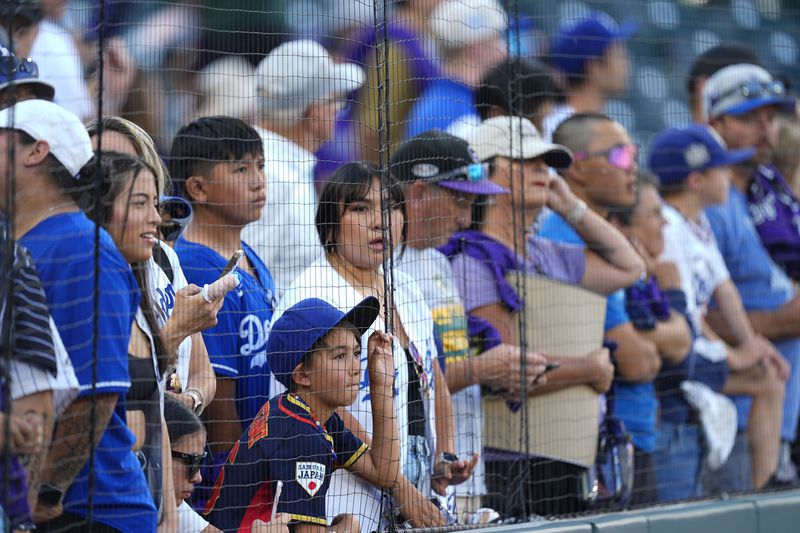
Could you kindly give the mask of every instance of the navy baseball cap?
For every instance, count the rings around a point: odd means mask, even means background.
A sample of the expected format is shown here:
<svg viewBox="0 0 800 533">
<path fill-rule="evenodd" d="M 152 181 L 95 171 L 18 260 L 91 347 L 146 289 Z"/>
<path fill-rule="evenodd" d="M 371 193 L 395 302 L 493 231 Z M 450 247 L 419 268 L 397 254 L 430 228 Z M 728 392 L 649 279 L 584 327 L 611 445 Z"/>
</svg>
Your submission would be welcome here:
<svg viewBox="0 0 800 533">
<path fill-rule="evenodd" d="M 34 92 L 37 98 L 52 101 L 55 94 L 55 88 L 51 85 L 39 79 L 39 72 L 37 64 L 31 58 L 20 58 L 11 53 L 11 51 L 0 43 L 0 90 L 5 89 L 11 85 L 29 85 Z"/>
<path fill-rule="evenodd" d="M 364 299 L 349 311 L 344 313 L 324 300 L 313 298 L 302 300 L 285 311 L 273 325 L 268 337 L 266 348 L 268 364 L 276 379 L 288 389 L 292 381 L 291 377 L 294 369 L 311 349 L 317 341 L 345 320 L 354 325 L 361 336 L 368 330 L 378 316 L 380 305 L 377 298 L 371 296 Z"/>
<path fill-rule="evenodd" d="M 489 179 L 488 166 L 483 164 L 476 153 L 465 140 L 439 130 L 429 130 L 413 137 L 402 143 L 391 157 L 390 166 L 392 175 L 401 182 L 422 181 L 467 194 L 484 195 L 510 194 L 510 191 L 494 183 Z"/>
<path fill-rule="evenodd" d="M 609 16 L 602 12 L 593 12 L 590 17 L 561 27 L 552 44 L 550 53 L 551 64 L 569 76 L 577 76 L 585 73 L 586 60 L 600 58 L 611 44 L 627 40 L 638 30 L 639 26 L 636 22 L 628 21 L 619 25 Z"/>
<path fill-rule="evenodd" d="M 703 171 L 717 167 L 741 163 L 750 159 L 755 154 L 755 148 L 728 151 L 719 139 L 706 125 L 693 125 L 684 129 L 668 129 L 658 135 L 650 147 L 649 167 L 659 178 L 661 185 L 673 185 L 681 182 L 690 174 L 695 171 Z"/>
</svg>

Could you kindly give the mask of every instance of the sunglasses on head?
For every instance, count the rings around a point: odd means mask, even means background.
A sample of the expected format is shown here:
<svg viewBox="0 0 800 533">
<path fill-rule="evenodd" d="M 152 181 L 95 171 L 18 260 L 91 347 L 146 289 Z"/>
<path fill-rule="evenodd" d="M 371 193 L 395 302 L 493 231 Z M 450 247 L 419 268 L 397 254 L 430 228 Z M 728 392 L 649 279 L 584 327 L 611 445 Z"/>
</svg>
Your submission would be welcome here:
<svg viewBox="0 0 800 533">
<path fill-rule="evenodd" d="M 718 102 L 733 95 L 737 94 L 749 100 L 760 98 L 765 96 L 782 97 L 786 96 L 786 89 L 783 83 L 777 79 L 769 82 L 762 82 L 754 81 L 741 84 L 717 95 L 711 97 L 710 101 L 712 106 Z"/>
<path fill-rule="evenodd" d="M 6 56 L 0 56 L 0 75 L 10 77 L 18 72 L 27 74 L 32 77 L 38 77 L 39 75 L 38 65 L 30 58 L 19 58 L 15 56 L 8 55 Z"/>
<path fill-rule="evenodd" d="M 482 163 L 474 163 L 461 167 L 439 174 L 427 179 L 426 181 L 434 183 L 442 181 L 453 181 L 457 180 L 474 182 L 484 180 L 488 175 L 488 164 Z"/>
<path fill-rule="evenodd" d="M 603 151 L 593 152 L 578 152 L 573 155 L 576 160 L 584 160 L 593 157 L 605 157 L 611 165 L 622 170 L 631 170 L 636 162 L 638 157 L 639 147 L 635 144 L 620 144 Z"/>
<path fill-rule="evenodd" d="M 187 479 L 191 479 L 196 476 L 202 466 L 205 462 L 208 456 L 208 452 L 206 451 L 199 455 L 186 454 L 181 452 L 173 451 L 171 453 L 173 459 L 178 460 L 186 466 Z"/>
<path fill-rule="evenodd" d="M 183 198 L 177 197 L 168 197 L 163 199 L 159 206 L 159 211 L 162 216 L 168 215 L 170 219 L 161 222 L 158 227 L 159 232 L 165 241 L 172 242 L 177 240 L 185 227 L 191 222 L 193 215 L 191 204 Z"/>
</svg>

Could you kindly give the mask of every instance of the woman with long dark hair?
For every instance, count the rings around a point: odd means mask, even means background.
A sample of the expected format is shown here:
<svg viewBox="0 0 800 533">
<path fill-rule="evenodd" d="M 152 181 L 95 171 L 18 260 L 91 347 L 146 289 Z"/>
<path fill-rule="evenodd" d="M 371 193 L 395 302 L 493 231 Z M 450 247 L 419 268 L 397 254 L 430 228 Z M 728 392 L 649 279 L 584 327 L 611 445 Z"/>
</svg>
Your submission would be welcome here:
<svg viewBox="0 0 800 533">
<path fill-rule="evenodd" d="M 325 253 L 295 280 L 283 296 L 273 318 L 273 322 L 287 309 L 299 301 L 311 297 L 323 299 L 341 309 L 351 307 L 369 295 L 387 303 L 377 321 L 365 335 L 362 345 L 366 349 L 366 340 L 374 328 L 387 330 L 390 322 L 394 333 L 395 389 L 403 475 L 394 494 L 402 517 L 417 527 L 443 525 L 444 518 L 428 498 L 432 496 L 431 481 L 433 473 L 442 467 L 442 452 L 453 451 L 449 393 L 438 364 L 432 317 L 415 282 L 398 271 L 394 271 L 394 292 L 385 293 L 384 262 L 390 263 L 393 250 L 405 240 L 406 217 L 401 189 L 392 181 L 385 191 L 377 167 L 367 163 L 348 163 L 337 170 L 322 191 L 316 216 L 316 228 Z M 332 479 L 326 502 L 329 518 L 359 508 L 359 519 L 364 531 L 377 530 L 380 520 L 381 492 L 344 471 L 337 471 Z M 364 373 L 356 401 L 343 416 L 346 425 L 366 443 L 371 435 L 371 415 L 368 377 Z M 366 368 L 365 351 L 362 355 L 362 368 Z"/>
</svg>

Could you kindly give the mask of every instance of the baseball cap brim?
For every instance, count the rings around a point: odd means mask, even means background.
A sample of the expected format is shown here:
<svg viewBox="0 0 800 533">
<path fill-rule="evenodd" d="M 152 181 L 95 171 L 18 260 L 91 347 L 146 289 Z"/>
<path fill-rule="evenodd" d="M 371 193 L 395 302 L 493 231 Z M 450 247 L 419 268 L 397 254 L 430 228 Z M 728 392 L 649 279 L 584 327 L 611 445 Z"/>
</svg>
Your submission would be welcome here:
<svg viewBox="0 0 800 533">
<path fill-rule="evenodd" d="M 752 147 L 749 148 L 736 150 L 730 150 L 714 158 L 706 165 L 706 169 L 722 166 L 739 164 L 750 160 L 755 154 L 756 150 Z"/>
<path fill-rule="evenodd" d="M 766 96 L 764 97 L 745 101 L 724 111 L 722 114 L 733 115 L 741 115 L 758 108 L 770 105 L 775 105 L 786 111 L 794 111 L 796 104 L 796 99 L 789 97 Z"/>
<path fill-rule="evenodd" d="M 323 335 L 343 322 L 348 322 L 354 325 L 358 331 L 360 336 L 366 332 L 375 321 L 378 316 L 380 309 L 380 302 L 375 296 L 369 296 L 356 305 L 339 320 L 328 329 Z"/>
<path fill-rule="evenodd" d="M 341 64 L 336 64 L 333 69 L 333 74 L 332 85 L 330 89 L 330 93 L 335 94 L 347 94 L 360 88 L 363 84 L 365 80 L 365 75 L 363 70 L 358 65 L 350 63 L 345 63 Z"/>
<path fill-rule="evenodd" d="M 30 85 L 34 91 L 37 98 L 51 101 L 54 99 L 55 89 L 52 85 L 37 78 L 18 78 L 16 79 L 7 81 L 3 83 L 0 83 L 0 90 L 3 90 L 12 85 L 20 86 L 21 85 Z"/>
<path fill-rule="evenodd" d="M 435 184 L 444 188 L 468 194 L 483 195 L 487 196 L 492 195 L 510 194 L 512 192 L 492 182 L 488 179 L 483 179 L 478 181 L 457 180 L 453 180 L 436 182 Z"/>
<path fill-rule="evenodd" d="M 573 163 L 573 157 L 571 151 L 564 146 L 546 142 L 540 137 L 530 137 L 523 140 L 519 155 L 519 159 L 533 159 L 541 157 L 548 166 L 556 168 L 567 168 Z"/>
</svg>

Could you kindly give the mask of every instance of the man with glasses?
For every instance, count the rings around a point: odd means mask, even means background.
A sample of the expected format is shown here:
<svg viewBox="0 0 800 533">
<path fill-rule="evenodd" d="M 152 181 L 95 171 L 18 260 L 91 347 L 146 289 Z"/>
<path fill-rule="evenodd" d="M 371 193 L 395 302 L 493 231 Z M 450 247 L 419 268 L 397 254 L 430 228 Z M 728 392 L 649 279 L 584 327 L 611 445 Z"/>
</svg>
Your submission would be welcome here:
<svg viewBox="0 0 800 533">
<path fill-rule="evenodd" d="M 365 74 L 360 67 L 351 63 L 335 64 L 326 50 L 318 43 L 308 40 L 298 40 L 282 44 L 263 59 L 255 71 L 259 105 L 259 117 L 253 125 L 264 141 L 265 173 L 267 180 L 267 202 L 260 219 L 244 228 L 243 238 L 263 260 L 272 274 L 279 296 L 322 252 L 314 222 L 317 206 L 317 196 L 314 180 L 314 169 L 318 159 L 314 154 L 323 143 L 333 138 L 337 115 L 342 109 L 347 94 L 362 86 Z"/>
<path fill-rule="evenodd" d="M 797 483 L 797 471 L 790 458 L 790 443 L 795 441 L 800 406 L 800 298 L 790 276 L 797 278 L 800 273 L 800 206 L 776 168 L 771 164 L 777 137 L 776 113 L 780 108 L 794 111 L 795 99 L 787 96 L 784 85 L 759 66 L 750 64 L 736 64 L 723 68 L 710 77 L 704 89 L 704 108 L 709 124 L 731 149 L 755 148 L 754 155 L 748 160 L 732 167 L 732 181 L 726 203 L 707 209 L 708 219 L 733 281 L 737 288 L 754 330 L 774 342 L 791 367 L 791 374 L 787 382 L 781 433 L 782 443 L 774 482 Z M 711 310 L 708 321 L 727 341 L 732 338 L 722 314 Z M 737 400 L 741 429 L 750 409 L 750 401 Z"/>
<path fill-rule="evenodd" d="M 616 375 L 614 385 L 614 414 L 623 421 L 632 435 L 635 448 L 633 504 L 655 500 L 655 478 L 650 454 L 655 448 L 657 435 L 656 430 L 657 403 L 653 381 L 661 368 L 661 359 L 656 345 L 637 332 L 626 313 L 624 290 L 618 290 L 608 297 L 604 327 L 606 341 L 615 346 Z M 573 165 L 563 171 L 563 175 L 575 195 L 584 201 L 590 210 L 605 218 L 610 212 L 634 207 L 637 202 L 637 149 L 624 127 L 607 116 L 597 113 L 579 113 L 562 122 L 553 134 L 553 141 L 570 148 L 576 156 Z M 609 251 L 581 238 L 568 224 L 569 219 L 551 212 L 542 222 L 540 235 L 558 241 L 588 246 L 602 256 L 608 255 Z"/>
<path fill-rule="evenodd" d="M 456 508 L 461 522 L 480 507 L 480 497 L 486 494 L 482 448 L 481 384 L 492 388 L 519 387 L 522 361 L 518 348 L 504 344 L 471 358 L 467 326 L 467 318 L 450 263 L 436 248 L 446 243 L 450 236 L 457 231 L 469 227 L 473 201 L 478 196 L 508 195 L 510 191 L 492 183 L 486 170 L 466 141 L 439 130 L 431 130 L 420 134 L 401 144 L 391 158 L 390 172 L 400 182 L 406 201 L 408 232 L 403 252 L 395 257 L 395 266 L 417 282 L 433 315 L 435 332 L 446 371 L 445 376 L 452 395 L 455 433 L 455 454 L 459 459 L 450 464 L 451 473 L 474 472 L 471 479 L 456 486 Z M 528 354 L 528 369 L 543 361 L 540 355 Z M 432 479 L 438 492 L 446 486 L 446 478 Z"/>
</svg>

